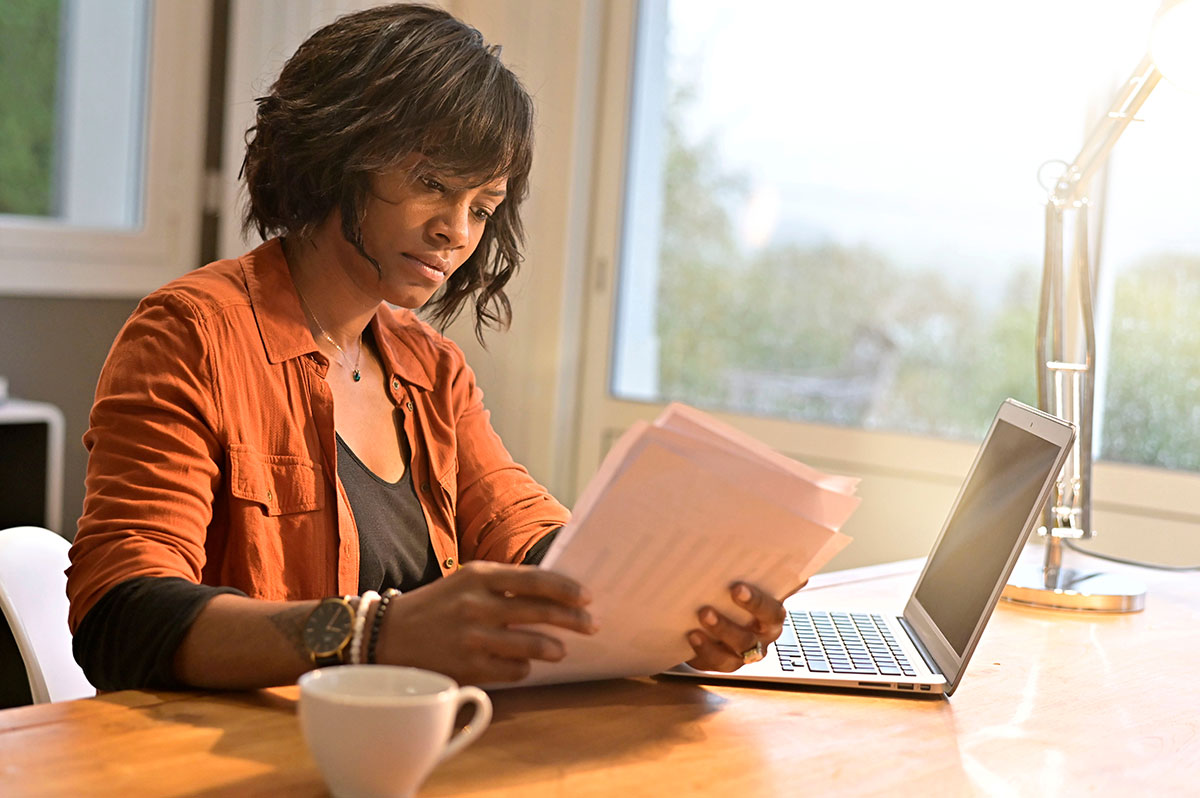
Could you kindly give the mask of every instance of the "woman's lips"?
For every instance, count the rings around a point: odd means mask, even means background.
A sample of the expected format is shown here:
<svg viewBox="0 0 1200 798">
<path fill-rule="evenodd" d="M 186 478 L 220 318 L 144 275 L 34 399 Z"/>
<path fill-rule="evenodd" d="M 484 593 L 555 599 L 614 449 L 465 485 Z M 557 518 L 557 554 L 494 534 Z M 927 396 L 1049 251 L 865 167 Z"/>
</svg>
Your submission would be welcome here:
<svg viewBox="0 0 1200 798">
<path fill-rule="evenodd" d="M 416 271 L 430 281 L 439 284 L 445 280 L 448 264 L 440 259 L 421 257 L 405 253 L 403 256 Z"/>
</svg>

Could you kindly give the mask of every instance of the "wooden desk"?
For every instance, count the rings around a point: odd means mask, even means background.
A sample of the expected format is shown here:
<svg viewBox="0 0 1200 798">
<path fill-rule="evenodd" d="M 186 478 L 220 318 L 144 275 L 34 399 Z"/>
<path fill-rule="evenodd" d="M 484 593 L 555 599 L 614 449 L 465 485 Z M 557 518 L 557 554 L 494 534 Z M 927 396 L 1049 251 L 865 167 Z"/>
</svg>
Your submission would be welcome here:
<svg viewBox="0 0 1200 798">
<path fill-rule="evenodd" d="M 1200 791 L 1200 680 L 1196 676 L 1200 642 L 1200 599 L 1197 575 L 1136 571 L 1150 586 L 1145 612 L 1126 616 L 1088 616 L 1000 604 L 957 693 L 949 700 L 702 685 L 688 682 L 645 679 L 493 692 L 494 724 L 476 744 L 435 771 L 420 796 L 604 796 L 963 795 L 1193 795 Z M 98 698 L 0 711 L 0 794 L 4 796 L 323 796 L 327 793 L 301 739 L 295 716 L 295 687 L 245 694 L 119 692 Z M 802 592 L 807 602 L 853 609 L 883 600 L 899 607 L 912 586 L 915 565 L 900 570 L 883 566 L 840 573 L 840 584 L 815 585 Z"/>
</svg>

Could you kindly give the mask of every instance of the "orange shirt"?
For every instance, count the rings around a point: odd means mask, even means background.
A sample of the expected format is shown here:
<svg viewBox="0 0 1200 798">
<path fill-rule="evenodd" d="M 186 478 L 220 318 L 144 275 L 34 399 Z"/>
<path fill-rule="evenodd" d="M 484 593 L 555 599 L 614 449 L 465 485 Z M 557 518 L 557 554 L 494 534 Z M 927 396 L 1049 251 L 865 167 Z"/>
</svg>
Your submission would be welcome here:
<svg viewBox="0 0 1200 798">
<path fill-rule="evenodd" d="M 176 280 L 144 299 L 119 333 L 102 371 L 84 443 L 89 452 L 85 502 L 67 572 L 71 630 L 112 586 L 138 576 L 169 576 L 236 588 L 257 599 L 292 600 L 358 592 L 359 540 L 348 500 L 337 474 L 332 394 L 324 378 L 329 366 L 310 333 L 277 238 L 236 260 L 217 261 Z M 482 559 L 517 562 L 540 537 L 565 523 L 569 513 L 508 454 L 492 427 L 473 374 L 458 347 L 407 311 L 381 306 L 370 326 L 382 355 L 392 402 L 400 409 L 410 450 L 412 474 L 443 574 L 454 570 L 461 560 Z"/>
</svg>

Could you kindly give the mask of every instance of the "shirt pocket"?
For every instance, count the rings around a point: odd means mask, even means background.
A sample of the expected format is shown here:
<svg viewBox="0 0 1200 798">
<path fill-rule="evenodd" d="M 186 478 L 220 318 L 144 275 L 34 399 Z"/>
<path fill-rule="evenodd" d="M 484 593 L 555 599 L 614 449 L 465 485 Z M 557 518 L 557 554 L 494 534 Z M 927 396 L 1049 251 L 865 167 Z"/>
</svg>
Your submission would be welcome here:
<svg viewBox="0 0 1200 798">
<path fill-rule="evenodd" d="M 323 509 L 325 488 L 322 466 L 301 456 L 264 454 L 252 447 L 242 444 L 235 444 L 230 447 L 230 492 L 235 497 L 259 504 L 269 516 L 316 511 Z"/>
<path fill-rule="evenodd" d="M 437 476 L 436 481 L 441 490 L 444 501 L 447 505 L 451 516 L 453 516 L 456 510 L 458 497 L 457 486 L 457 461 L 454 461 L 451 465 L 444 473 Z"/>
</svg>

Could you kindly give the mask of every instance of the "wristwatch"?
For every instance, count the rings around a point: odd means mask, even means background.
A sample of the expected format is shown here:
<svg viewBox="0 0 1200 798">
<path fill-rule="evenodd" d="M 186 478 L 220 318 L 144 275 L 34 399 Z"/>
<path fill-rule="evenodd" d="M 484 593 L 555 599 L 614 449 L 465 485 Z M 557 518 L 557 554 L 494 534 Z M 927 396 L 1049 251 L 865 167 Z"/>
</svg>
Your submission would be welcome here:
<svg viewBox="0 0 1200 798">
<path fill-rule="evenodd" d="M 308 617 L 303 630 L 302 637 L 316 667 L 322 667 L 343 664 L 353 633 L 355 609 L 345 598 L 331 597 L 322 600 Z"/>
</svg>

